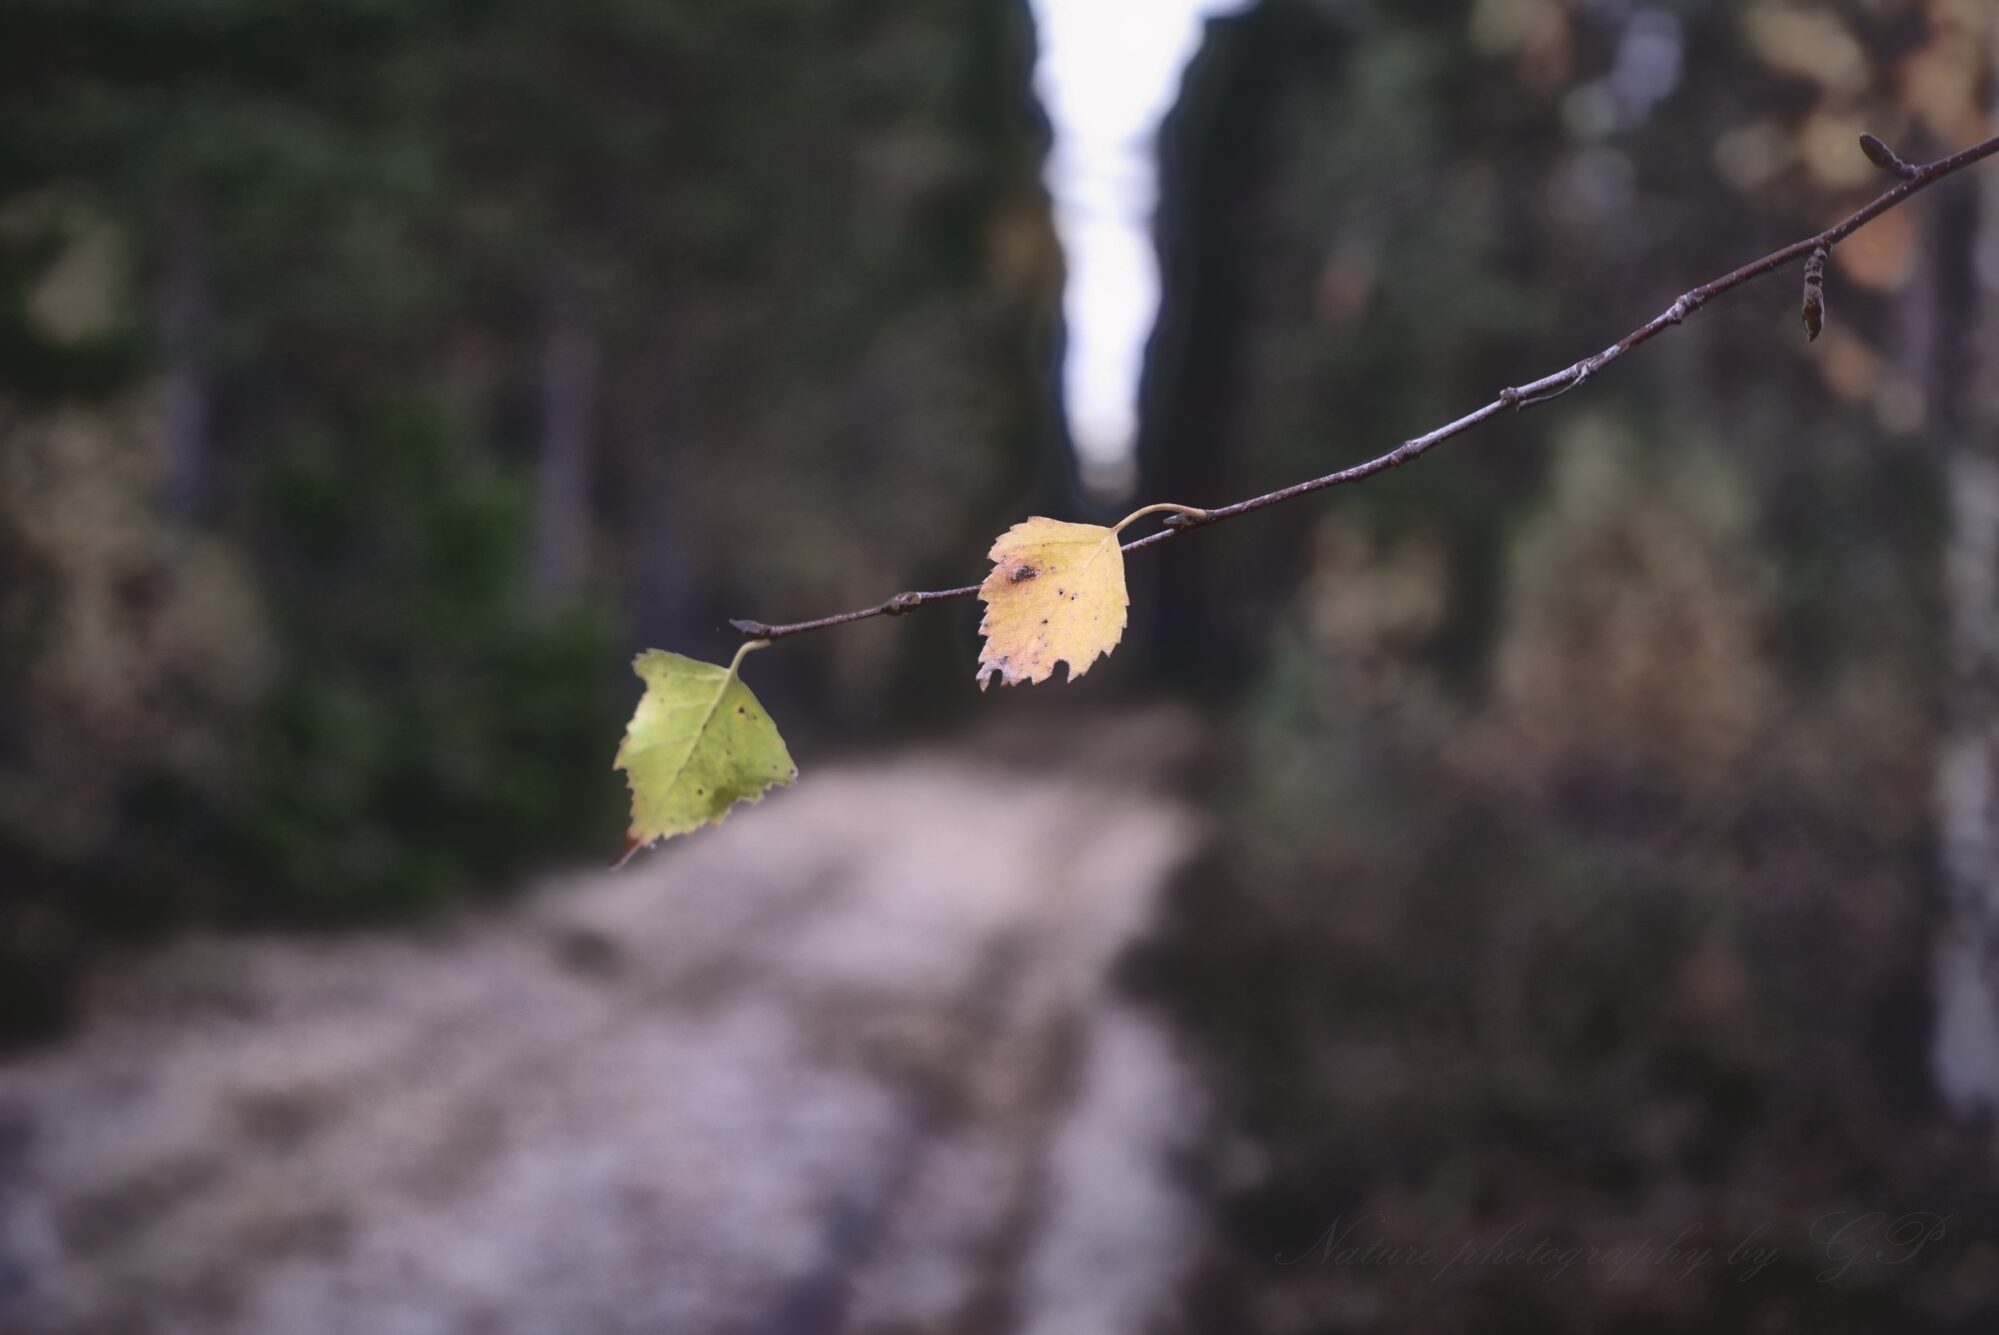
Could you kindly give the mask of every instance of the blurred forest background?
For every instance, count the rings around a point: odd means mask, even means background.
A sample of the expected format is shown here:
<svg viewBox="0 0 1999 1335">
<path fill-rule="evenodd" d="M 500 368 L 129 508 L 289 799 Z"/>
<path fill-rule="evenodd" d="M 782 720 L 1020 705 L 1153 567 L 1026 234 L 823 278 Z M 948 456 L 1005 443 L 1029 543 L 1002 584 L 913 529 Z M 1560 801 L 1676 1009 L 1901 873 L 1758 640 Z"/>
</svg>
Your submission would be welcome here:
<svg viewBox="0 0 1999 1335">
<path fill-rule="evenodd" d="M 29 0 L 4 13 L 6 360 L 6 828 L 10 986 L 44 998 L 75 944 L 200 917 L 307 922 L 422 911 L 455 894 L 494 890 L 536 859 L 615 850 L 625 797 L 607 761 L 628 705 L 630 652 L 650 642 L 716 653 L 722 612 L 852 603 L 886 584 L 957 571 L 1004 508 L 1034 395 L 1031 304 L 1052 289 L 1020 96 L 1023 21 L 1002 6 L 961 5 L 911 17 L 894 6 L 384 3 L 87 5 Z M 785 665 L 791 717 L 853 723 L 892 698 L 897 656 L 928 642 L 860 636 Z"/>
<path fill-rule="evenodd" d="M 12 1041 L 59 1043 L 93 963 L 189 927 L 408 923 L 617 849 L 625 795 L 609 764 L 642 646 L 725 659 L 728 616 L 810 616 L 976 577 L 989 536 L 1030 511 L 1100 519 L 1070 481 L 1056 395 L 1062 262 L 1038 176 L 1049 133 L 1030 97 L 1031 17 L 1015 3 L 344 0 L 8 0 L 0 16 L 0 1018 Z M 1212 1233 L 1190 1288 L 1192 1330 L 1983 1330 L 1999 1308 L 1999 1034 L 1992 1031 L 1993 749 L 1999 746 L 1999 544 L 1999 168 L 1981 167 L 1882 217 L 1833 254 L 1826 336 L 1803 340 L 1795 271 L 1751 284 L 1561 403 L 1495 423 L 1410 470 L 1189 539 L 1133 562 L 1134 623 L 1123 651 L 1078 687 L 978 698 L 969 607 L 831 633 L 759 656 L 752 679 L 806 767 L 1001 720 L 1031 736 L 1136 701 L 1193 701 L 1199 742 L 1168 776 L 1215 829 L 1123 977 L 1171 1019 L 1215 1095 L 1217 1133 L 1186 1167 Z M 1215 504 L 1361 460 L 1609 342 L 1694 285 L 1836 219 L 1885 182 L 1854 145 L 1865 129 L 1921 161 L 1992 134 L 1999 24 L 1985 0 L 1266 0 L 1213 28 L 1163 136 L 1165 310 L 1147 370 L 1140 497 Z M 1770 1229 L 1784 1258 L 1760 1276 L 1555 1285 L 1517 1266 L 1436 1285 L 1414 1268 L 1272 1264 L 1367 1214 L 1408 1240 L 1467 1237 L 1494 1222 L 1581 1241 Z M 1948 1245 L 1822 1283 L 1812 1222 L 1837 1206 L 1951 1216 Z"/>
</svg>

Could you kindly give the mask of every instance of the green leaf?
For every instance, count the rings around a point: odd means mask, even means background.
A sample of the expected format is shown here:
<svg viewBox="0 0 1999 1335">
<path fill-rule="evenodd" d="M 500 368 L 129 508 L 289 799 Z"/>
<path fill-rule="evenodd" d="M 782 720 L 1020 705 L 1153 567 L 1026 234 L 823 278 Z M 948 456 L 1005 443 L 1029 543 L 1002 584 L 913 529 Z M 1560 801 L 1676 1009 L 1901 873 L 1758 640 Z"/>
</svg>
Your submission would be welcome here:
<svg viewBox="0 0 1999 1335">
<path fill-rule="evenodd" d="M 744 654 L 762 643 L 745 644 L 727 668 L 658 650 L 647 651 L 634 660 L 634 671 L 647 684 L 614 763 L 625 772 L 632 795 L 632 817 L 624 858 L 644 846 L 721 820 L 736 802 L 759 799 L 770 787 L 792 782 L 797 769 L 769 716 L 737 674 Z"/>
</svg>

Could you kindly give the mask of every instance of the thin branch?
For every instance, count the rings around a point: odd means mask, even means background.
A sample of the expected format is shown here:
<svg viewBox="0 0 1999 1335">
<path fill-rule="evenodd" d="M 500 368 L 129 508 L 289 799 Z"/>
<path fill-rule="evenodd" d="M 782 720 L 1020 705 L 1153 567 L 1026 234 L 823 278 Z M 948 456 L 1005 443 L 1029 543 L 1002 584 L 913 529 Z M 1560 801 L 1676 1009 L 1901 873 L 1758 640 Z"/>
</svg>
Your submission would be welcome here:
<svg viewBox="0 0 1999 1335">
<path fill-rule="evenodd" d="M 1899 178 L 1899 183 L 1822 232 L 1793 243 L 1681 295 L 1668 308 L 1606 348 L 1546 377 L 1502 390 L 1493 401 L 1429 433 L 1405 441 L 1384 454 L 1357 465 L 1218 508 L 1170 514 L 1161 530 L 1122 546 L 1127 554 L 1169 541 L 1181 534 L 1328 488 L 1357 482 L 1411 461 L 1438 444 L 1508 410 L 1519 411 L 1552 400 L 1580 386 L 1605 367 L 1684 320 L 1715 297 L 1822 251 L 1827 253 L 1861 227 L 1934 183 L 1999 152 L 1999 135 L 1923 166 L 1910 165 L 1873 135 L 1863 135 L 1860 146 L 1869 160 Z M 945 590 L 900 593 L 874 606 L 788 625 L 736 619 L 730 624 L 748 638 L 773 640 L 880 616 L 896 616 L 936 603 L 974 597 L 982 586 L 975 584 Z"/>
</svg>

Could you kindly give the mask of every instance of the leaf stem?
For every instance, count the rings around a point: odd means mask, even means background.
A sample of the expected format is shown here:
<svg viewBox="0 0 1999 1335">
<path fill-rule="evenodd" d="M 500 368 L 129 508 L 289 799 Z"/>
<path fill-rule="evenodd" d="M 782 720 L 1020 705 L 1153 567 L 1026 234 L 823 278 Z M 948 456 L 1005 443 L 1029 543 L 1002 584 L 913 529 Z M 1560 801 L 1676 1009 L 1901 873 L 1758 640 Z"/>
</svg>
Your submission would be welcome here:
<svg viewBox="0 0 1999 1335">
<path fill-rule="evenodd" d="M 766 638 L 745 640 L 737 649 L 728 666 L 728 678 L 738 678 L 740 665 L 745 656 L 752 651 L 769 647 L 770 640 Z"/>
<path fill-rule="evenodd" d="M 1682 294 L 1666 309 L 1604 349 L 1540 379 L 1503 389 L 1494 400 L 1428 433 L 1401 442 L 1386 453 L 1347 468 L 1214 509 L 1202 510 L 1163 503 L 1144 507 L 1117 524 L 1115 532 L 1143 515 L 1166 509 L 1177 513 L 1161 530 L 1121 546 L 1126 554 L 1173 539 L 1184 533 L 1324 489 L 1357 482 L 1407 463 L 1440 443 L 1507 411 L 1522 411 L 1560 397 L 1624 355 L 1684 321 L 1717 296 L 1834 246 L 1868 223 L 1930 185 L 1999 152 L 1999 134 L 1921 167 L 1908 164 L 1871 135 L 1861 137 L 1862 150 L 1871 160 L 1900 179 L 1893 186 L 1825 230 L 1792 243 Z M 760 645 L 777 639 L 880 616 L 896 616 L 935 603 L 974 597 L 982 586 L 973 584 L 945 590 L 900 593 L 874 606 L 795 623 L 773 624 L 744 619 L 733 620 L 731 626 Z"/>
<path fill-rule="evenodd" d="M 1197 508 L 1171 503 L 1154 503 L 1143 507 L 1127 516 L 1111 527 L 1112 534 L 1119 533 L 1135 521 L 1150 514 L 1162 512 L 1172 512 L 1177 515 L 1197 522 L 1207 518 L 1209 512 Z"/>
</svg>

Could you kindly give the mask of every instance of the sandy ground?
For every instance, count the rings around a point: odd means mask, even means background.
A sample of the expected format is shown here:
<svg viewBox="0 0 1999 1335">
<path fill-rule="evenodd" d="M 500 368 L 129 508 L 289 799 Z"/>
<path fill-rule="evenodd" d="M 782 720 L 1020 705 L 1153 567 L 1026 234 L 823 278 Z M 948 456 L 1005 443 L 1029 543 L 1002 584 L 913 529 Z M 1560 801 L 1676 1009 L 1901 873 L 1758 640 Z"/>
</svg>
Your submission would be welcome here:
<svg viewBox="0 0 1999 1335">
<path fill-rule="evenodd" d="M 1144 928 L 1166 876 L 1192 849 L 1190 816 L 1171 801 L 1099 778 L 1036 780 L 993 762 L 935 757 L 821 773 L 725 825 L 610 873 L 553 880 L 507 910 L 415 934 L 313 939 L 197 939 L 184 942 L 103 987 L 78 1036 L 0 1069 L 0 1331 L 218 1335 L 617 1335 L 622 1332 L 1022 1331 L 1054 1335 L 1171 1330 L 1176 1282 L 1200 1240 L 1171 1165 L 1204 1122 L 1200 1097 L 1165 1032 L 1106 983 L 1113 957 Z"/>
</svg>

